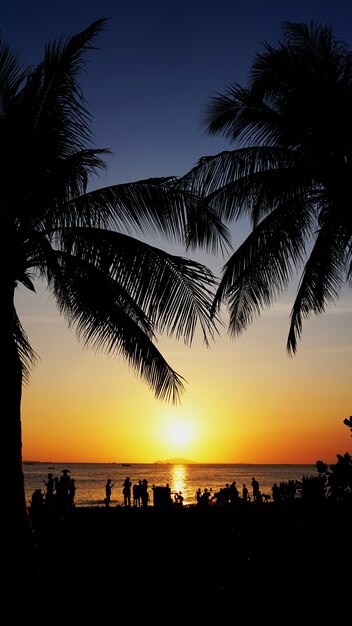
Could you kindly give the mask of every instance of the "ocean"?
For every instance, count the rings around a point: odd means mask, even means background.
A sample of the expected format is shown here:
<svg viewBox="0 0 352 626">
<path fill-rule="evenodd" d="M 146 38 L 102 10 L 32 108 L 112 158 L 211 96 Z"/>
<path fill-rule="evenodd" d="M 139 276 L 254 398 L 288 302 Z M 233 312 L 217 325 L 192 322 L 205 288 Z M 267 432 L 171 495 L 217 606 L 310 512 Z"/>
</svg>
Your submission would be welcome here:
<svg viewBox="0 0 352 626">
<path fill-rule="evenodd" d="M 144 478 L 148 483 L 149 505 L 153 505 L 153 486 L 165 486 L 169 484 L 172 494 L 181 492 L 184 499 L 182 504 L 187 505 L 196 504 L 196 491 L 200 488 L 202 493 L 206 487 L 213 495 L 228 483 L 235 481 L 241 496 L 243 483 L 247 485 L 250 497 L 252 493 L 251 482 L 253 476 L 258 480 L 260 490 L 263 495 L 272 496 L 272 487 L 274 483 L 278 484 L 292 480 L 301 480 L 303 476 L 317 476 L 315 465 L 277 464 L 189 464 L 185 465 L 169 464 L 121 464 L 113 463 L 109 464 L 73 463 L 69 464 L 37 462 L 23 462 L 26 497 L 27 504 L 30 504 L 32 495 L 35 489 L 39 489 L 45 494 L 45 482 L 49 472 L 55 477 L 60 477 L 63 469 L 68 469 L 71 477 L 76 481 L 75 506 L 80 507 L 104 507 L 105 487 L 108 477 L 113 483 L 111 502 L 111 507 L 123 505 L 122 484 L 128 475 L 133 485 Z"/>
</svg>

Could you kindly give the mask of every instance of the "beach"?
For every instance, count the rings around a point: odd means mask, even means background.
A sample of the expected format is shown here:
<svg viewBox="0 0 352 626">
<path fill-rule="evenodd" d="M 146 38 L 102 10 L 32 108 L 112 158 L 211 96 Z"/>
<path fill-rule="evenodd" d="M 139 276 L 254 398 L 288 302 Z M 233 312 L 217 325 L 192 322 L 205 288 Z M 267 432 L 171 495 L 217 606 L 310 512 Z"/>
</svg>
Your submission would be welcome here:
<svg viewBox="0 0 352 626">
<path fill-rule="evenodd" d="M 166 464 L 131 464 L 55 463 L 24 463 L 24 469 L 27 503 L 29 503 L 35 489 L 40 488 L 44 493 L 48 473 L 52 473 L 54 477 L 61 477 L 63 469 L 69 468 L 71 477 L 75 478 L 75 505 L 81 507 L 104 506 L 105 486 L 107 479 L 111 478 L 113 486 L 112 493 L 112 504 L 117 505 L 123 503 L 122 486 L 127 474 L 134 485 L 145 478 L 148 482 L 148 487 L 151 505 L 153 501 L 152 486 L 169 484 L 173 493 L 181 491 L 184 498 L 184 504 L 194 504 L 196 500 L 196 492 L 198 488 L 208 488 L 214 494 L 227 483 L 237 482 L 238 490 L 245 482 L 251 493 L 251 480 L 254 475 L 259 481 L 262 493 L 272 496 L 272 487 L 274 483 L 287 482 L 291 480 L 301 480 L 304 475 L 318 476 L 315 465 L 277 464 Z"/>
<path fill-rule="evenodd" d="M 106 509 L 101 507 L 75 508 L 61 516 L 43 507 L 37 515 L 32 516 L 40 560 L 40 583 L 41 588 L 59 589 L 65 579 L 69 579 L 71 587 L 84 592 L 83 610 L 88 599 L 93 609 L 110 593 L 114 604 L 123 602 L 139 614 L 141 606 L 136 598 L 143 598 L 150 609 L 162 611 L 163 597 L 169 603 L 180 602 L 188 608 L 198 601 L 212 610 L 215 606 L 227 616 L 228 603 L 239 603 L 256 598 L 254 602 L 272 606 L 288 598 L 295 607 L 304 597 L 306 602 L 316 596 L 316 588 L 328 587 L 330 594 L 320 599 L 330 603 L 338 592 L 339 608 L 350 596 L 350 573 L 346 574 L 346 564 L 351 563 L 352 508 L 350 500 L 338 505 L 327 500 L 317 503 L 306 503 L 298 500 L 281 503 L 244 503 L 239 506 L 179 507 L 159 508 L 151 506 L 140 508 L 117 507 Z"/>
</svg>

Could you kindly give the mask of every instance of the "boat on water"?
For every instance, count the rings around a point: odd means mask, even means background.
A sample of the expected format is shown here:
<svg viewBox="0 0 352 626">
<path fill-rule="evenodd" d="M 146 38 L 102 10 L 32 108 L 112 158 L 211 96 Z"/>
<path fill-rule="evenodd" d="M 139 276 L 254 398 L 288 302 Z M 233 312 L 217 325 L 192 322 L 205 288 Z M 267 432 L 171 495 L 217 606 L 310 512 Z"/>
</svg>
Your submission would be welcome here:
<svg viewBox="0 0 352 626">
<path fill-rule="evenodd" d="M 122 466 L 126 467 L 130 467 L 132 465 L 129 463 L 122 463 Z"/>
</svg>

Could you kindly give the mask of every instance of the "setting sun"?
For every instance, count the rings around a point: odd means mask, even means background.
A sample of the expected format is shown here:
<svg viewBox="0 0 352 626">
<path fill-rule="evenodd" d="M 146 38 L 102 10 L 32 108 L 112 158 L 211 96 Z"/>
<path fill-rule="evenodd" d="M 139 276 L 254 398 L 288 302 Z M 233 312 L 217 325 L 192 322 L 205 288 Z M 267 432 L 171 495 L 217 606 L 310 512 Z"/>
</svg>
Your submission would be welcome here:
<svg viewBox="0 0 352 626">
<path fill-rule="evenodd" d="M 175 446 L 185 446 L 191 444 L 193 439 L 193 431 L 192 424 L 183 418 L 173 418 L 172 421 L 167 424 L 166 429 L 166 436 L 167 442 Z"/>
</svg>

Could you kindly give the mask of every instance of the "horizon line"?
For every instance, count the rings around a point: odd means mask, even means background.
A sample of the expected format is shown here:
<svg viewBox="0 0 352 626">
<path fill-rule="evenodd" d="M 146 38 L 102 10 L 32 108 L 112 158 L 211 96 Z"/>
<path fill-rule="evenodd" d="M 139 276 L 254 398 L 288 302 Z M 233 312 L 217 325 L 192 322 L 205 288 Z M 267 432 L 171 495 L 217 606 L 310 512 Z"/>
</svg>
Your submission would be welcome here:
<svg viewBox="0 0 352 626">
<path fill-rule="evenodd" d="M 43 461 L 35 460 L 23 460 L 22 464 L 38 464 L 51 465 L 55 464 L 62 465 L 75 465 L 79 464 L 100 465 L 118 465 L 122 466 L 145 465 L 241 465 L 245 466 L 256 465 L 310 465 L 315 466 L 316 462 L 305 463 L 301 462 L 280 462 L 282 463 L 258 462 L 255 463 L 251 462 L 236 462 L 230 461 L 212 462 L 190 461 L 192 460 L 178 461 L 159 461 L 139 462 L 141 461 L 125 463 L 127 462 L 103 461 L 53 461 L 47 460 Z"/>
</svg>

